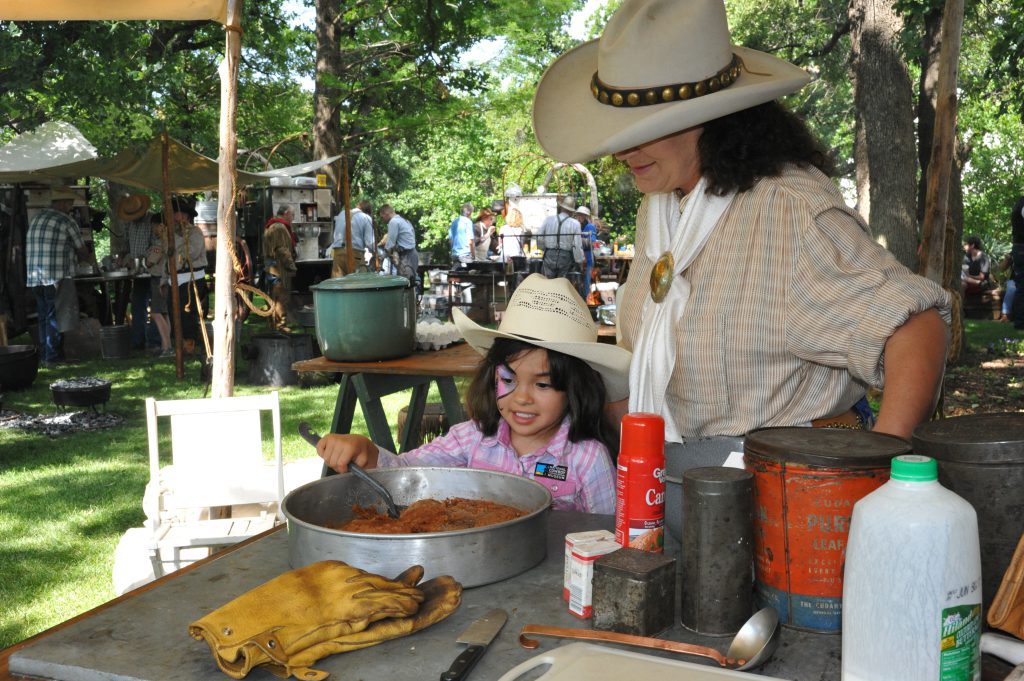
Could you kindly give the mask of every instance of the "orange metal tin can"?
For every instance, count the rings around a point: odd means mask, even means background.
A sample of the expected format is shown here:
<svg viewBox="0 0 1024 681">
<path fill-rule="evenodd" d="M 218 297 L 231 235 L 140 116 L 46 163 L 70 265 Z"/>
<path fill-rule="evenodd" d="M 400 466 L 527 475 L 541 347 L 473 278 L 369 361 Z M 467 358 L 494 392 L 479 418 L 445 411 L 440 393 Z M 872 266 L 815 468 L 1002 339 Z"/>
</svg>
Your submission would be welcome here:
<svg viewBox="0 0 1024 681">
<path fill-rule="evenodd" d="M 784 626 L 823 633 L 839 633 L 841 629 L 843 574 L 847 538 L 854 503 L 888 481 L 891 458 L 911 451 L 910 443 L 897 437 L 856 430 L 786 427 L 755 430 L 746 436 L 744 447 L 745 467 L 754 474 L 754 532 L 755 594 L 759 607 L 774 606 Z"/>
</svg>

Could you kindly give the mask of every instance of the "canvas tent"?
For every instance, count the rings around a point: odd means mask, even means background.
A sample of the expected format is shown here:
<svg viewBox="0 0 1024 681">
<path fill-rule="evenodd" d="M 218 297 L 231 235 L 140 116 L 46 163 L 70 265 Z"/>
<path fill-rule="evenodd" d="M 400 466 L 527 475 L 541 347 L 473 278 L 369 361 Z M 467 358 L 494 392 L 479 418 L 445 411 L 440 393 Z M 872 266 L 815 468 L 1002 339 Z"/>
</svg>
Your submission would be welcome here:
<svg viewBox="0 0 1024 681">
<path fill-rule="evenodd" d="M 65 178 L 96 177 L 145 190 L 163 192 L 161 139 L 157 135 L 141 149 L 128 148 L 107 159 L 97 158 L 94 146 L 72 125 L 65 122 L 48 122 L 29 132 L 18 136 L 0 149 L 0 183 L 15 183 L 32 182 L 51 183 Z M 191 193 L 216 189 L 219 182 L 219 166 L 217 162 L 192 150 L 171 137 L 168 147 L 168 191 L 176 193 Z M 265 183 L 272 177 L 303 175 L 335 161 L 339 156 L 258 173 L 237 172 L 237 186 Z"/>
</svg>

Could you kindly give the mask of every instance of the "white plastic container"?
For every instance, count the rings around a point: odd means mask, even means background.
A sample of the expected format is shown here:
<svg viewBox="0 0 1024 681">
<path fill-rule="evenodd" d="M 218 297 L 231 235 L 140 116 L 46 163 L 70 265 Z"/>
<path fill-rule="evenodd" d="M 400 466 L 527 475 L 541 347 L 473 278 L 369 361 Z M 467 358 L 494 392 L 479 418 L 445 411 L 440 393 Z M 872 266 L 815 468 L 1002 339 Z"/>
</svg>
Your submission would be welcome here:
<svg viewBox="0 0 1024 681">
<path fill-rule="evenodd" d="M 977 517 L 971 504 L 937 483 L 937 467 L 933 458 L 907 454 L 893 459 L 891 480 L 854 505 L 845 564 L 842 627 L 842 681 L 980 681 L 981 573 Z"/>
</svg>

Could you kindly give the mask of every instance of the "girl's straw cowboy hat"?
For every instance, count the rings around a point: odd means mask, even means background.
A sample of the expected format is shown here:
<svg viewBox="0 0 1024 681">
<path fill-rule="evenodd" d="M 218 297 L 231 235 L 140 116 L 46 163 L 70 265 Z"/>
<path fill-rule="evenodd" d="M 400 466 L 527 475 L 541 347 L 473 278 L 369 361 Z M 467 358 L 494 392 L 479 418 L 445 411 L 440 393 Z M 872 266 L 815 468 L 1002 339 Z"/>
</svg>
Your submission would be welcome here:
<svg viewBox="0 0 1024 681">
<path fill-rule="evenodd" d="M 810 80 L 805 71 L 769 54 L 731 44 L 723 0 L 624 0 L 598 39 L 583 44 L 559 57 L 547 70 L 538 85 L 533 108 L 534 129 L 540 145 L 551 157 L 564 162 L 583 162 L 631 148 L 796 91 Z"/>
<path fill-rule="evenodd" d="M 514 339 L 581 359 L 601 375 L 605 384 L 609 402 L 624 399 L 628 394 L 628 378 L 631 352 L 615 345 L 598 342 L 597 328 L 586 305 L 570 282 L 564 278 L 549 279 L 536 273 L 526 278 L 515 290 L 496 330 L 480 326 L 471 320 L 459 309 L 453 309 L 454 322 L 465 339 L 479 354 L 486 354 L 497 338 Z"/>
<path fill-rule="evenodd" d="M 143 194 L 131 194 L 121 199 L 118 204 L 117 211 L 117 215 L 120 220 L 127 221 L 135 221 L 144 216 L 149 209 L 151 204 L 150 198 Z"/>
</svg>

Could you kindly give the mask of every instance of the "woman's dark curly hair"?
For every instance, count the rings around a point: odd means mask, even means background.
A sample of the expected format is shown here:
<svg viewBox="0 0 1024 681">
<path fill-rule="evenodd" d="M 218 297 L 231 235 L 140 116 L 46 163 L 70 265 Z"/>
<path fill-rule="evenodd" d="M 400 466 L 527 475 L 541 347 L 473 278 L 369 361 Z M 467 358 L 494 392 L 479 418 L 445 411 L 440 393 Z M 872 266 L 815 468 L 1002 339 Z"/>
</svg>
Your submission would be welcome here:
<svg viewBox="0 0 1024 681">
<path fill-rule="evenodd" d="M 583 361 L 557 351 L 547 350 L 551 385 L 557 390 L 566 394 L 570 425 L 568 437 L 572 443 L 594 438 L 604 444 L 615 460 L 619 441 L 604 413 L 606 389 L 600 374 Z M 495 379 L 497 367 L 508 364 L 521 354 L 540 348 L 531 344 L 513 339 L 497 338 L 485 357 L 466 391 L 467 413 L 484 435 L 491 436 L 496 434 L 501 418 L 497 404 Z"/>
<path fill-rule="evenodd" d="M 787 163 L 802 166 L 812 165 L 827 175 L 833 174 L 834 166 L 827 152 L 802 119 L 777 101 L 773 101 L 739 111 L 705 123 L 698 144 L 702 175 L 708 180 L 708 192 L 721 196 L 733 190 L 742 191 L 750 189 L 760 178 L 778 176 Z"/>
</svg>

